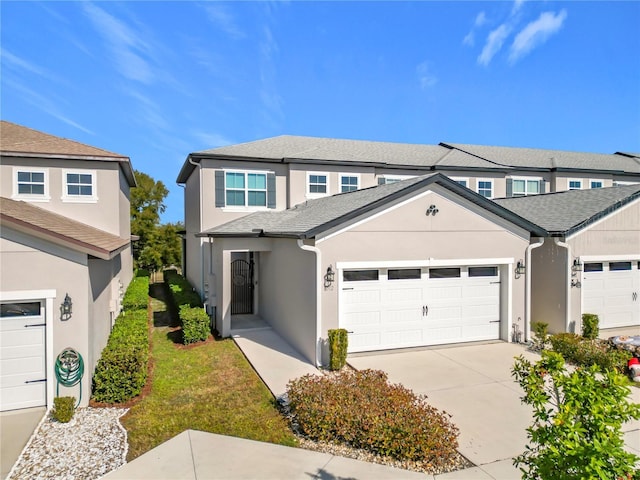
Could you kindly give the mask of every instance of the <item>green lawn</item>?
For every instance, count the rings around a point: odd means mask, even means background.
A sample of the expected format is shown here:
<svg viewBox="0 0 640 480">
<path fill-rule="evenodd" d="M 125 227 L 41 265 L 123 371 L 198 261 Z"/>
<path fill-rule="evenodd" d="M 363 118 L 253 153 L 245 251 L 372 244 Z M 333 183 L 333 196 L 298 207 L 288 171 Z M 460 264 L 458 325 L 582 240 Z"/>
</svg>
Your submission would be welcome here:
<svg viewBox="0 0 640 480">
<path fill-rule="evenodd" d="M 285 419 L 278 411 L 272 396 L 233 341 L 229 339 L 211 341 L 188 348 L 177 346 L 169 337 L 170 327 L 153 327 L 151 356 L 154 367 L 150 392 L 129 411 L 121 421 L 128 433 L 129 444 L 128 461 L 133 459 L 187 429 L 192 429 L 293 446 L 297 444 Z M 151 299 L 155 318 L 164 313 L 165 305 L 161 300 Z"/>
</svg>

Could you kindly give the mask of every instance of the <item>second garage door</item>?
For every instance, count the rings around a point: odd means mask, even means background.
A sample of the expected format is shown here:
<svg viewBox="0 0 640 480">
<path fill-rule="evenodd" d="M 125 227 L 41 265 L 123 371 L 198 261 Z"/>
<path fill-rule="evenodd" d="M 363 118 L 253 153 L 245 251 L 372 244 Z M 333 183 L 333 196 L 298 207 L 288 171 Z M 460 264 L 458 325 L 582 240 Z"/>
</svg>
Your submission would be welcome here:
<svg viewBox="0 0 640 480">
<path fill-rule="evenodd" d="M 342 274 L 340 308 L 340 325 L 349 331 L 349 352 L 357 352 L 473 341 L 498 339 L 500 332 L 500 279 L 498 266 L 467 266 L 469 267 L 416 268 L 344 270 Z"/>
</svg>

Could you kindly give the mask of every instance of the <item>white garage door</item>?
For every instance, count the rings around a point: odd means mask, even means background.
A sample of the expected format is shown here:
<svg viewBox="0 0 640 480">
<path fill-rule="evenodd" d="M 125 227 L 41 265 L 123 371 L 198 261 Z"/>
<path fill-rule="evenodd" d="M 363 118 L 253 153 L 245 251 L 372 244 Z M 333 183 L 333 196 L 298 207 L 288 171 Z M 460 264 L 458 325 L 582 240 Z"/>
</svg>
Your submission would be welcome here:
<svg viewBox="0 0 640 480">
<path fill-rule="evenodd" d="M 467 267 L 343 270 L 342 275 L 340 306 L 340 326 L 349 331 L 349 352 L 356 352 L 494 339 L 498 339 L 500 332 L 500 290 L 499 269 L 496 265 Z"/>
<path fill-rule="evenodd" d="M 597 314 L 600 321 L 599 328 L 610 328 L 640 325 L 640 276 L 639 261 L 633 261 L 589 262 L 584 264 L 582 287 L 583 301 L 583 312 Z"/>
<path fill-rule="evenodd" d="M 0 307 L 0 407 L 2 411 L 46 405 L 45 327 L 44 306 L 40 301 L 2 303 Z"/>
</svg>

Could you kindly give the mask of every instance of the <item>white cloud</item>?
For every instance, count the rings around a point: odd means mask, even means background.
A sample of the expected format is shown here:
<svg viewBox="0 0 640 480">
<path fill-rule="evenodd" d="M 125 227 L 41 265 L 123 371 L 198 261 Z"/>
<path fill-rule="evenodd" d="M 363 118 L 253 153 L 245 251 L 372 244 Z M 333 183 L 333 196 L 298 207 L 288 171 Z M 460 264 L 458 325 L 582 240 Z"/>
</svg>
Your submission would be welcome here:
<svg viewBox="0 0 640 480">
<path fill-rule="evenodd" d="M 475 38 L 474 31 L 472 30 L 464 37 L 463 42 L 464 45 L 473 46 L 474 46 L 475 42 Z"/>
<path fill-rule="evenodd" d="M 197 139 L 208 149 L 230 145 L 235 143 L 224 136 L 220 134 L 200 131 L 195 131 L 191 134 Z"/>
<path fill-rule="evenodd" d="M 535 48 L 548 40 L 548 38 L 559 31 L 563 25 L 567 17 L 567 11 L 564 9 L 556 14 L 553 12 L 544 12 L 539 16 L 537 20 L 531 22 L 521 31 L 517 34 L 510 48 L 509 62 L 513 63 L 529 53 Z"/>
<path fill-rule="evenodd" d="M 219 4 L 210 4 L 205 7 L 207 16 L 212 23 L 233 38 L 238 39 L 246 36 L 244 32 L 239 28 L 233 16 L 225 5 Z"/>
<path fill-rule="evenodd" d="M 495 29 L 488 35 L 487 40 L 482 51 L 477 60 L 478 63 L 484 66 L 488 65 L 493 57 L 501 48 L 511 31 L 511 27 L 506 24 L 502 24 L 497 28 Z"/>
<path fill-rule="evenodd" d="M 526 0 L 515 0 L 512 9 L 511 14 L 512 16 L 519 12 L 523 5 L 525 1 Z"/>
<path fill-rule="evenodd" d="M 484 11 L 482 11 L 477 14 L 475 19 L 473 28 L 469 32 L 463 39 L 463 44 L 469 46 L 475 46 L 475 29 L 483 26 L 487 21 L 486 15 Z"/>
<path fill-rule="evenodd" d="M 418 65 L 416 69 L 418 74 L 419 82 L 422 89 L 426 89 L 431 87 L 435 85 L 438 80 L 436 76 L 432 73 L 429 61 L 425 61 Z"/>
<path fill-rule="evenodd" d="M 485 24 L 487 20 L 486 15 L 484 11 L 481 11 L 476 17 L 474 24 L 476 27 L 480 27 L 484 25 Z"/>
</svg>

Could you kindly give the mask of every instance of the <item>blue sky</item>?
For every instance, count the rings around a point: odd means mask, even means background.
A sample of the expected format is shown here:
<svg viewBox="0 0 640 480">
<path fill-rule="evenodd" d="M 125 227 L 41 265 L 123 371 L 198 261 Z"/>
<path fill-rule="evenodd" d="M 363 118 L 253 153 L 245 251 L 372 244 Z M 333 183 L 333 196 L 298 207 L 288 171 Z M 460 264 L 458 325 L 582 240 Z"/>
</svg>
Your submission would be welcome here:
<svg viewBox="0 0 640 480">
<path fill-rule="evenodd" d="M 130 156 L 135 168 L 163 181 L 170 190 L 163 222 L 183 219 L 183 191 L 174 181 L 189 152 L 285 134 L 416 143 L 450 142 L 559 149 L 591 152 L 640 151 L 640 1 L 569 2 L 537 1 L 485 2 L 310 2 L 1 2 L 0 75 L 0 112 L 2 119 Z"/>
</svg>

